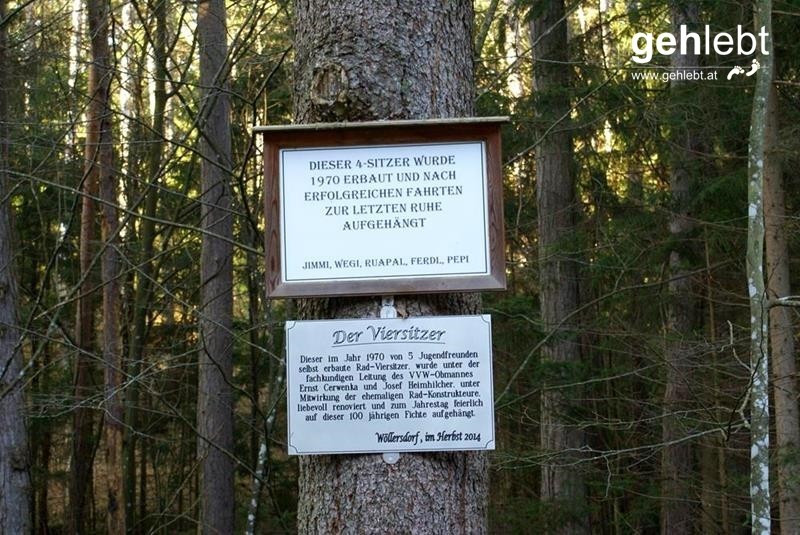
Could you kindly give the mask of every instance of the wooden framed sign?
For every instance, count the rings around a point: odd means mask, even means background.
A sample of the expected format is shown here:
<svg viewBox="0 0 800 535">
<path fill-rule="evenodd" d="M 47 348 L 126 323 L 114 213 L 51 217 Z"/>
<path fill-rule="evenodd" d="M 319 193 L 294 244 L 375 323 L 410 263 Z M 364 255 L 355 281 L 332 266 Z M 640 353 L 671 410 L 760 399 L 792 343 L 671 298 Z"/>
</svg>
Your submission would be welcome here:
<svg viewBox="0 0 800 535">
<path fill-rule="evenodd" d="M 505 288 L 500 127 L 507 117 L 421 121 L 391 121 L 256 127 L 263 137 L 265 153 L 267 290 L 269 297 L 303 297 L 337 295 L 424 293 L 430 292 L 500 290 Z"/>
</svg>

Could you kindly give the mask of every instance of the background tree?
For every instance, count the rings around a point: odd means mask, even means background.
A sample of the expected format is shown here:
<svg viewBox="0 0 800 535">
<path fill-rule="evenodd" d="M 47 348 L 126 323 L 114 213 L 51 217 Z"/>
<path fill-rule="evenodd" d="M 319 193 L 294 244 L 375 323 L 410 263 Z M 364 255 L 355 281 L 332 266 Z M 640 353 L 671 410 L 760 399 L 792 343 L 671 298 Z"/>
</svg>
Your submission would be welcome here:
<svg viewBox="0 0 800 535">
<path fill-rule="evenodd" d="M 786 535 L 800 531 L 800 490 L 798 486 L 796 453 L 800 444 L 800 414 L 798 410 L 797 369 L 792 312 L 788 306 L 772 306 L 769 311 L 769 339 L 771 358 L 771 372 L 774 406 L 777 453 L 773 458 L 777 466 L 779 505 L 780 533 Z M 767 294 L 770 301 L 791 296 L 789 254 L 787 235 L 787 216 L 785 206 L 785 191 L 781 158 L 779 136 L 780 129 L 778 96 L 773 80 L 767 103 L 764 135 L 765 155 L 763 177 L 763 193 L 765 236 L 765 258 Z"/>
<path fill-rule="evenodd" d="M 79 255 L 80 277 L 79 294 L 76 303 L 75 340 L 76 352 L 74 382 L 74 395 L 76 406 L 73 417 L 72 460 L 70 466 L 69 500 L 70 504 L 70 530 L 79 534 L 85 531 L 88 494 L 91 490 L 95 448 L 95 414 L 89 399 L 93 393 L 95 362 L 95 298 L 97 278 L 96 273 L 96 227 L 98 187 L 101 164 L 102 143 L 110 141 L 102 136 L 107 135 L 105 122 L 110 119 L 104 112 L 110 93 L 111 76 L 108 67 L 108 58 L 103 49 L 108 43 L 100 43 L 100 36 L 95 40 L 87 27 L 87 35 L 92 46 L 90 54 L 98 53 L 98 57 L 90 56 L 87 87 L 86 130 L 84 148 L 84 171 L 77 188 L 83 193 L 81 199 Z M 98 29 L 102 16 L 98 0 L 87 0 L 86 5 L 92 4 L 94 30 Z"/>
<path fill-rule="evenodd" d="M 107 487 L 106 526 L 109 533 L 125 533 L 125 503 L 123 479 L 123 445 L 124 411 L 122 388 L 123 361 L 120 334 L 120 287 L 119 220 L 116 206 L 118 197 L 117 176 L 114 167 L 111 100 L 112 61 L 109 40 L 110 3 L 106 0 L 88 0 L 87 5 L 88 30 L 91 42 L 92 62 L 90 69 L 90 87 L 97 88 L 92 97 L 89 113 L 93 128 L 97 128 L 96 137 L 97 145 L 93 147 L 92 163 L 99 185 L 99 194 L 102 201 L 101 216 L 101 281 L 103 286 L 102 345 L 104 368 L 104 391 L 105 407 L 104 418 L 106 483 Z"/>
<path fill-rule="evenodd" d="M 661 472 L 662 483 L 661 532 L 685 535 L 692 533 L 694 524 L 698 519 L 693 510 L 691 495 L 691 483 L 693 472 L 693 446 L 686 437 L 692 432 L 687 409 L 691 400 L 694 347 L 692 339 L 696 321 L 695 286 L 692 273 L 698 255 L 694 251 L 693 234 L 696 229 L 693 204 L 698 180 L 700 162 L 696 155 L 702 151 L 699 135 L 688 116 L 692 109 L 690 103 L 697 84 L 677 78 L 670 83 L 670 112 L 676 115 L 670 119 L 670 138 L 674 148 L 671 157 L 670 181 L 671 213 L 669 220 L 670 240 L 665 352 L 665 381 L 662 430 L 663 450 Z M 693 2 L 676 1 L 670 4 L 672 31 L 679 32 L 681 27 L 696 28 L 699 20 L 699 6 Z M 685 54 L 670 55 L 670 65 L 673 73 L 692 72 L 700 66 L 698 55 L 690 47 Z"/>
<path fill-rule="evenodd" d="M 545 502 L 552 502 L 561 513 L 555 515 L 549 530 L 560 533 L 588 533 L 584 480 L 578 462 L 585 440 L 584 433 L 572 420 L 575 408 L 568 400 L 576 401 L 575 390 L 569 391 L 558 385 L 559 379 L 570 376 L 581 364 L 581 351 L 577 331 L 579 299 L 578 240 L 576 219 L 577 207 L 572 166 L 572 142 L 570 134 L 570 92 L 571 82 L 567 36 L 567 20 L 563 0 L 534 4 L 530 32 L 533 55 L 533 89 L 537 122 L 536 135 L 536 178 L 539 300 L 543 327 L 547 339 L 542 348 L 542 363 L 552 366 L 552 376 L 541 391 L 540 444 L 544 453 L 553 459 L 542 464 L 541 497 Z"/>
<path fill-rule="evenodd" d="M 204 233 L 202 238 L 199 372 L 197 416 L 198 428 L 197 450 L 200 467 L 201 524 L 203 533 L 234 533 L 234 499 L 233 370 L 233 246 L 233 216 L 231 212 L 231 169 L 230 106 L 227 91 L 228 63 L 226 9 L 224 0 L 204 0 L 198 3 L 198 26 L 202 99 L 198 117 L 200 135 L 201 169 L 201 225 Z"/>
<path fill-rule="evenodd" d="M 167 2 L 163 0 L 150 0 L 146 11 L 137 3 L 132 4 L 136 10 L 136 21 L 147 22 L 149 13 L 154 20 L 154 28 L 150 29 L 147 24 L 142 24 L 145 29 L 144 49 L 152 48 L 153 68 L 152 92 L 153 102 L 149 128 L 139 128 L 149 132 L 149 149 L 144 157 L 146 162 L 147 183 L 142 194 L 142 219 L 138 231 L 140 269 L 135 275 L 128 354 L 128 375 L 136 378 L 143 369 L 149 324 L 152 317 L 150 303 L 154 296 L 154 281 L 159 277 L 155 270 L 159 264 L 155 261 L 156 227 L 158 204 L 158 186 L 164 172 L 162 163 L 166 139 L 165 126 L 168 97 L 166 88 L 169 74 L 167 67 Z M 140 413 L 139 409 L 141 386 L 138 381 L 131 381 L 126 392 L 126 423 L 124 443 L 126 524 L 133 527 L 136 519 L 135 507 L 137 491 L 137 430 Z M 146 483 L 140 489 L 140 511 L 146 503 Z M 136 106 L 137 110 L 144 114 L 141 106 Z M 139 116 L 136 120 L 143 121 L 147 118 Z M 141 481 L 147 481 L 143 474 Z"/>
<path fill-rule="evenodd" d="M 0 435 L 0 528 L 11 533 L 28 533 L 31 527 L 30 503 L 31 493 L 29 468 L 30 463 L 24 413 L 24 397 L 22 375 L 21 333 L 17 324 L 17 286 L 11 225 L 10 195 L 8 187 L 10 183 L 8 151 L 9 147 L 9 132 L 8 125 L 11 121 L 7 99 L 12 87 L 9 65 L 6 0 L 0 0 L 0 427 L 3 431 Z"/>
</svg>

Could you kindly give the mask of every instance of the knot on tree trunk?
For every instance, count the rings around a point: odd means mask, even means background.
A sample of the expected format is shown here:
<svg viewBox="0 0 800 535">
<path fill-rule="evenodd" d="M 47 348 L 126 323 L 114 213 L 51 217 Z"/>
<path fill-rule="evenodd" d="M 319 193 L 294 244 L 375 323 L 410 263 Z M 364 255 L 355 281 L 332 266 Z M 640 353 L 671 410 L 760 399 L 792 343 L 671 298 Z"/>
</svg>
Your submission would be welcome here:
<svg viewBox="0 0 800 535">
<path fill-rule="evenodd" d="M 352 119 L 360 115 L 357 111 L 359 107 L 357 97 L 351 93 L 348 72 L 340 63 L 326 62 L 314 67 L 310 92 L 310 100 L 315 111 L 314 115 L 318 116 L 324 121 L 332 121 L 339 122 Z"/>
<path fill-rule="evenodd" d="M 331 106 L 337 103 L 344 103 L 347 99 L 347 94 L 349 87 L 349 83 L 347 73 L 344 67 L 337 63 L 325 63 L 315 67 L 313 73 L 313 79 L 311 89 L 311 98 L 314 104 L 321 106 Z"/>
</svg>

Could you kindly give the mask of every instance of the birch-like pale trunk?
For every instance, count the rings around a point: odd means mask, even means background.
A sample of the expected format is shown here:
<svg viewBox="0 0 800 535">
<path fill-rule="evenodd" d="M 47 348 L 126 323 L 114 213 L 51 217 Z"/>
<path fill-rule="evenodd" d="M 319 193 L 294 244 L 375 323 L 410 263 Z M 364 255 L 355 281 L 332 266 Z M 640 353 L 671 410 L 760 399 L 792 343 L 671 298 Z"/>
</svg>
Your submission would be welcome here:
<svg viewBox="0 0 800 535">
<path fill-rule="evenodd" d="M 435 1 L 425 0 L 392 1 L 388 0 L 295 0 L 295 65 L 294 88 L 295 119 L 299 123 L 454 117 L 467 117 L 473 114 L 472 3 L 468 0 Z M 302 456 L 300 460 L 298 518 L 298 531 L 305 534 L 332 533 L 486 533 L 487 525 L 488 460 L 483 452 L 443 452 L 420 454 L 403 454 L 395 465 L 384 463 L 381 455 Z M 470 314 L 478 312 L 481 300 L 475 294 L 443 294 L 395 298 L 396 307 L 405 315 Z M 378 317 L 381 301 L 380 297 L 345 299 L 310 299 L 299 302 L 298 315 L 304 318 Z"/>
<path fill-rule="evenodd" d="M 756 31 L 763 26 L 766 32 L 766 50 L 759 49 L 758 60 L 761 66 L 756 76 L 749 142 L 748 173 L 748 233 L 746 258 L 751 320 L 750 364 L 752 377 L 750 394 L 751 404 L 750 424 L 751 434 L 750 489 L 751 507 L 751 529 L 753 534 L 768 535 L 771 529 L 769 465 L 769 362 L 768 341 L 769 315 L 764 272 L 764 241 L 765 231 L 763 201 L 764 170 L 766 157 L 766 130 L 773 71 L 771 11 L 772 7 L 771 0 L 756 0 L 755 5 Z"/>
</svg>

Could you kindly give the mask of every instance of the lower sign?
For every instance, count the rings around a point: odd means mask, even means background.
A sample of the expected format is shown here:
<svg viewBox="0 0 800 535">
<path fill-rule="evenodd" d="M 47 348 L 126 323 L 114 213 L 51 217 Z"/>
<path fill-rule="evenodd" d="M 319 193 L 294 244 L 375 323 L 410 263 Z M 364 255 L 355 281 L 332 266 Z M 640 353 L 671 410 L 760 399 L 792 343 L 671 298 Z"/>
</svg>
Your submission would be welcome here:
<svg viewBox="0 0 800 535">
<path fill-rule="evenodd" d="M 289 431 L 288 448 L 290 455 L 494 449 L 494 421 L 491 358 L 491 320 L 489 315 L 460 316 L 416 317 L 404 319 L 354 319 L 286 322 L 286 333 Z"/>
</svg>

